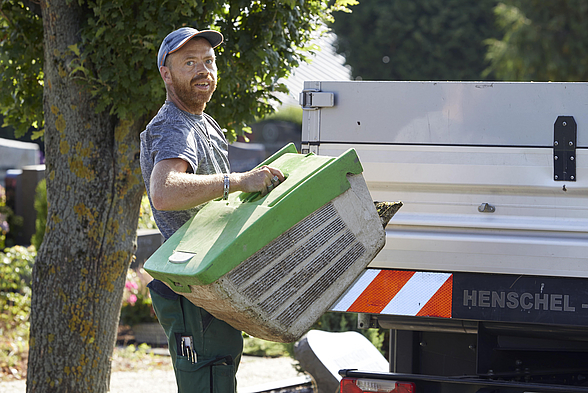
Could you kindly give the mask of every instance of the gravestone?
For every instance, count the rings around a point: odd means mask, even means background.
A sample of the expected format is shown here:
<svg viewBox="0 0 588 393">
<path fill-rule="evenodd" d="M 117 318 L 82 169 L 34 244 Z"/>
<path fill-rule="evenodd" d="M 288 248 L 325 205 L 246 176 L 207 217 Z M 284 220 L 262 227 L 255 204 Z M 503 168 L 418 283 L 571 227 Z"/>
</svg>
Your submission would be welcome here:
<svg viewBox="0 0 588 393">
<path fill-rule="evenodd" d="M 31 237 L 36 233 L 36 219 L 37 213 L 34 206 L 37 185 L 45 176 L 45 165 L 26 165 L 19 169 L 12 169 L 7 171 L 5 177 L 6 199 L 6 205 L 12 209 L 15 215 L 22 217 L 23 221 L 22 226 L 16 235 L 16 243 L 20 245 L 31 245 Z"/>
<path fill-rule="evenodd" d="M 246 172 L 256 167 L 256 166 L 267 158 L 266 149 L 262 144 L 256 143 L 234 142 L 228 146 L 230 166 L 232 172 Z"/>
<path fill-rule="evenodd" d="M 11 169 L 21 169 L 26 166 L 31 165 L 37 165 L 41 163 L 41 153 L 38 145 L 34 143 L 25 142 L 14 140 L 0 138 L 0 184 L 4 184 L 4 181 L 7 171 Z"/>
<path fill-rule="evenodd" d="M 135 258 L 130 267 L 133 269 L 140 269 L 148 258 L 163 244 L 164 239 L 159 230 L 157 229 L 137 229 L 137 248 L 135 254 Z"/>
</svg>

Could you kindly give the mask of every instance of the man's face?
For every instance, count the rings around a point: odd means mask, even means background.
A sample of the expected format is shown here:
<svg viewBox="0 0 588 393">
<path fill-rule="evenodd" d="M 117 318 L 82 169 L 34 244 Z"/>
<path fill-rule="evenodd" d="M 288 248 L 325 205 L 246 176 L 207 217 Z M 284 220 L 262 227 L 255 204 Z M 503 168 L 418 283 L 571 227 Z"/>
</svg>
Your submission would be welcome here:
<svg viewBox="0 0 588 393">
<path fill-rule="evenodd" d="M 169 55 L 167 61 L 171 79 L 171 86 L 168 82 L 168 88 L 171 88 L 177 99 L 187 108 L 189 112 L 201 114 L 216 88 L 217 74 L 217 70 L 214 51 L 209 42 L 203 38 L 195 38 L 190 40 L 179 50 Z"/>
</svg>

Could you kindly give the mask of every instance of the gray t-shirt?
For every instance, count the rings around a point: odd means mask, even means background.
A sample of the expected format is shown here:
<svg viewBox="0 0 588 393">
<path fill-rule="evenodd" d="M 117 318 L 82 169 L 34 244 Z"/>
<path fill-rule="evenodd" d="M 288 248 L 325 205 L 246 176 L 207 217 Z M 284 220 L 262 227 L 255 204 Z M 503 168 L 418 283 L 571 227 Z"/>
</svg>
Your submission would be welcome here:
<svg viewBox="0 0 588 393">
<path fill-rule="evenodd" d="M 153 168 L 158 162 L 166 159 L 179 158 L 185 160 L 189 165 L 188 172 L 196 174 L 230 173 L 230 169 L 228 157 L 228 144 L 221 129 L 214 119 L 207 114 L 199 115 L 194 115 L 181 110 L 170 101 L 166 101 L 157 114 L 141 134 L 141 165 L 143 177 L 150 201 L 150 179 Z M 161 211 L 154 209 L 151 203 L 154 218 L 159 229 L 166 240 L 201 209 L 202 205 L 187 210 L 177 211 Z"/>
</svg>

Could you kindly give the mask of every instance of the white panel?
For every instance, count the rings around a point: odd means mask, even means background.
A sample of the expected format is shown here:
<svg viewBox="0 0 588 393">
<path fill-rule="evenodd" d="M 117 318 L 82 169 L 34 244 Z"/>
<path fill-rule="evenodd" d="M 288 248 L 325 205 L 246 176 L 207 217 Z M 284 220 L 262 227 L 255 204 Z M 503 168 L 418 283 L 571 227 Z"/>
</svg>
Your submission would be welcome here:
<svg viewBox="0 0 588 393">
<path fill-rule="evenodd" d="M 321 90 L 335 92 L 335 107 L 321 109 L 318 154 L 336 156 L 350 148 L 356 149 L 364 169 L 364 175 L 373 200 L 388 201 L 402 200 L 404 205 L 388 225 L 387 245 L 369 267 L 417 270 L 525 274 L 578 277 L 588 277 L 588 83 L 494 83 L 488 84 L 448 82 L 321 82 Z M 559 115 L 573 115 L 578 125 L 576 182 L 553 181 L 553 124 Z M 495 207 L 495 213 L 480 213 L 477 208 L 485 202 Z"/>
<path fill-rule="evenodd" d="M 577 277 L 588 277 L 588 238 L 569 239 L 558 237 L 528 237 L 522 232 L 514 232 L 501 235 L 502 231 L 497 231 L 493 234 L 481 234 L 474 231 L 469 232 L 458 232 L 453 228 L 444 232 L 418 232 L 389 230 L 386 246 L 370 264 L 371 268 L 387 268 L 417 270 L 517 274 Z"/>
<path fill-rule="evenodd" d="M 588 125 L 588 83 L 512 83 L 506 82 L 488 83 L 466 82 L 320 82 L 321 91 L 335 93 L 335 107 L 321 109 L 321 141 L 328 142 L 371 143 L 375 142 L 400 143 L 515 146 L 551 146 L 553 142 L 553 126 L 558 115 L 574 116 L 579 129 Z M 588 147 L 588 135 L 583 134 L 578 137 L 578 147 Z"/>
</svg>

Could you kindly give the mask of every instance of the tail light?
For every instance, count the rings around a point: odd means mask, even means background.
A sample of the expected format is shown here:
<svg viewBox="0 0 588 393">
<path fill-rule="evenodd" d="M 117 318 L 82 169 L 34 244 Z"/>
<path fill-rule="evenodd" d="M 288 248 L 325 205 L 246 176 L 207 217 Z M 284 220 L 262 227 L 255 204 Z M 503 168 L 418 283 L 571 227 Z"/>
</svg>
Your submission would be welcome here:
<svg viewBox="0 0 588 393">
<path fill-rule="evenodd" d="M 340 393 L 369 393 L 373 392 L 382 393 L 415 393 L 415 387 L 414 383 L 410 382 L 391 381 L 385 380 L 368 379 L 342 378 L 340 386 Z"/>
</svg>

